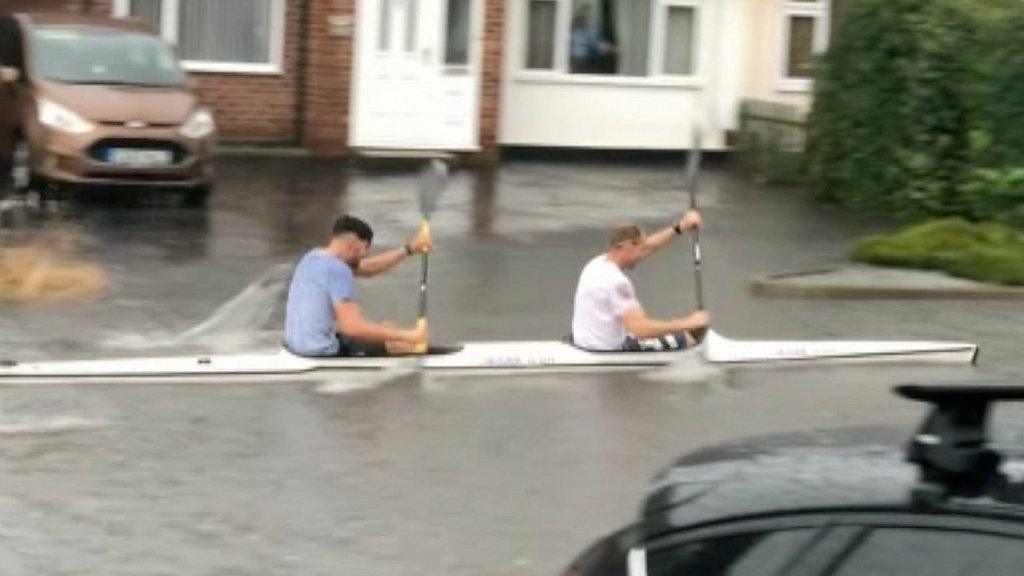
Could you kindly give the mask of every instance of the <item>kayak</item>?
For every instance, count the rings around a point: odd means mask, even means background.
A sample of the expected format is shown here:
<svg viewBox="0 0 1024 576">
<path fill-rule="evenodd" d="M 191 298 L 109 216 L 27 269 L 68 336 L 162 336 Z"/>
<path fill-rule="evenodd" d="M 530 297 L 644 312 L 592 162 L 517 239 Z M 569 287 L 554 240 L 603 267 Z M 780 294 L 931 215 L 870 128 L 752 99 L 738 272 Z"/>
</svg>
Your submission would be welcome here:
<svg viewBox="0 0 1024 576">
<path fill-rule="evenodd" d="M 692 360 L 724 365 L 813 363 L 882 362 L 969 364 L 975 361 L 979 347 L 969 343 L 914 341 L 755 341 L 730 339 L 710 330 L 701 345 L 685 350 L 629 352 L 625 351 L 599 352 L 584 350 L 562 341 L 514 341 L 470 342 L 457 346 L 432 348 L 426 355 L 408 356 L 318 358 L 301 357 L 284 350 L 266 353 L 34 362 L 0 361 L 0 385 L 159 382 L 193 382 L 198 383 L 330 380 L 361 372 L 401 370 L 508 372 L 598 370 L 638 370 Z"/>
</svg>

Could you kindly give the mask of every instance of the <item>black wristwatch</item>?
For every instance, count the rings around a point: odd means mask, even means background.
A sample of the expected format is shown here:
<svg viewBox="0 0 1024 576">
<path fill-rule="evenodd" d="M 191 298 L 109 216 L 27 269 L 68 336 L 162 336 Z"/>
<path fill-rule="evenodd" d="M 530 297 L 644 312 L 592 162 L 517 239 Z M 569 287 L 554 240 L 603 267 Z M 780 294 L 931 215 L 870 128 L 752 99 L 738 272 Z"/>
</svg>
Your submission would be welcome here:
<svg viewBox="0 0 1024 576">
<path fill-rule="evenodd" d="M 678 222 L 676 222 L 673 226 L 674 231 L 677 235 L 681 235 L 683 234 L 683 230 L 680 226 Z"/>
<path fill-rule="evenodd" d="M 411 248 L 410 244 L 407 243 L 404 247 L 405 252 L 407 256 L 411 256 L 413 255 L 413 251 Z"/>
</svg>

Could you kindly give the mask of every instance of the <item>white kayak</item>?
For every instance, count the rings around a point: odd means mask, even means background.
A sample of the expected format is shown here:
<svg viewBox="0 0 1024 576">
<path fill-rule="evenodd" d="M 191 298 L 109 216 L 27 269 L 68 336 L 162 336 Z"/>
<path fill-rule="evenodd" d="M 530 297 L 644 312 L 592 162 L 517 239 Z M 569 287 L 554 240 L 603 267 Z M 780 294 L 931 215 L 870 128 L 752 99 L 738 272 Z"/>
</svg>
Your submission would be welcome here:
<svg viewBox="0 0 1024 576">
<path fill-rule="evenodd" d="M 966 343 L 915 341 L 754 341 L 732 340 L 710 330 L 700 346 L 682 351 L 602 352 L 587 351 L 560 341 L 542 341 L 470 342 L 460 346 L 438 350 L 424 356 L 321 358 L 300 357 L 284 350 L 261 354 L 245 354 L 38 362 L 34 363 L 0 360 L 0 385 L 159 382 L 251 382 L 312 380 L 327 381 L 352 373 L 404 368 L 460 372 L 472 371 L 493 372 L 641 369 L 699 358 L 713 364 L 796 363 L 809 362 L 901 362 L 967 364 L 973 363 L 978 352 L 977 345 Z"/>
</svg>

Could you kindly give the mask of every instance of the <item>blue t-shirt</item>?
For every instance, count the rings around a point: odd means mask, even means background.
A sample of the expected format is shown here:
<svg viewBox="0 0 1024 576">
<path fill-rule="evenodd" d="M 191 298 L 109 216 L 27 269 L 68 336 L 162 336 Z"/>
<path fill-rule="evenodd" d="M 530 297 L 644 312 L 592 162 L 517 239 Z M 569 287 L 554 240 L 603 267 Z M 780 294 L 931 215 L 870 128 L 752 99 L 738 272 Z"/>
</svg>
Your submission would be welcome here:
<svg viewBox="0 0 1024 576">
<path fill-rule="evenodd" d="M 294 271 L 289 290 L 286 309 L 285 334 L 284 340 L 287 348 L 297 354 L 311 356 L 332 356 L 338 353 L 339 345 L 335 329 L 334 302 L 356 299 L 356 293 L 353 271 L 347 264 L 319 249 L 313 249 L 302 258 Z"/>
</svg>

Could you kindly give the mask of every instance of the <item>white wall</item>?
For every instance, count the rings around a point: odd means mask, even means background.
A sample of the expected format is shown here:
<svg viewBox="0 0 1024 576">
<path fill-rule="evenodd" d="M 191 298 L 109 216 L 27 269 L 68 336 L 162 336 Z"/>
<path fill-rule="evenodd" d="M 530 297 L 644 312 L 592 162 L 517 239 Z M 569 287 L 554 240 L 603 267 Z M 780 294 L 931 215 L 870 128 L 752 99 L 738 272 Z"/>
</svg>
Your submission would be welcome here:
<svg viewBox="0 0 1024 576">
<path fill-rule="evenodd" d="M 525 0 L 509 0 L 505 33 L 505 64 L 501 108 L 500 143 L 508 145 L 521 145 L 637 149 L 689 149 L 695 121 L 702 125 L 706 150 L 724 148 L 724 130 L 733 127 L 741 89 L 747 20 L 744 5 L 754 0 L 702 0 L 698 19 L 700 48 L 697 76 L 685 79 L 666 77 L 630 78 L 618 76 L 576 76 L 560 73 L 521 70 L 525 38 Z"/>
</svg>

